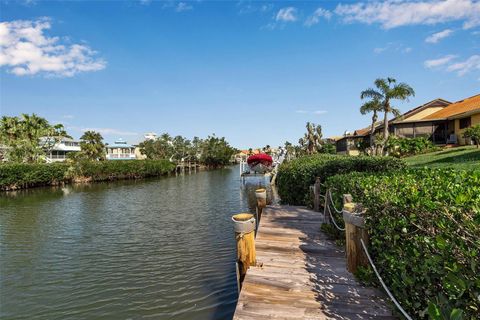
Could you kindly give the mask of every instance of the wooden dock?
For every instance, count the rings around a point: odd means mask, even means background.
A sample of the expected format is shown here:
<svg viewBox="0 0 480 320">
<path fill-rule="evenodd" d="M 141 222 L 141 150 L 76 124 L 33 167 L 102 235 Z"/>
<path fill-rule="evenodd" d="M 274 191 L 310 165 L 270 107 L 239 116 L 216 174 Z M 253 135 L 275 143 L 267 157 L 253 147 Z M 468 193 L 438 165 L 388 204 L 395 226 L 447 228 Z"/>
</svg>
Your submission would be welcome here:
<svg viewBox="0 0 480 320">
<path fill-rule="evenodd" d="M 361 286 L 346 269 L 345 252 L 324 234 L 320 229 L 323 214 L 299 207 L 285 206 L 270 206 L 264 210 L 256 237 L 257 265 L 249 269 L 244 280 L 234 316 L 234 320 L 275 319 L 311 320 L 316 319 L 398 319 L 392 315 L 392 308 L 386 298 L 379 290 Z"/>
</svg>

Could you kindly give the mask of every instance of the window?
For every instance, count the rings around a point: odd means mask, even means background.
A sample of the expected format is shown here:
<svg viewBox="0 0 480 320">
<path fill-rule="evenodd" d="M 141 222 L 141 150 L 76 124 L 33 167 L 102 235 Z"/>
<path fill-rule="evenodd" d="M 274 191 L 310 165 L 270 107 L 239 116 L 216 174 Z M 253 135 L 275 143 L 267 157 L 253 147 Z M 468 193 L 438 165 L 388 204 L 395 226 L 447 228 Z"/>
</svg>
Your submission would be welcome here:
<svg viewBox="0 0 480 320">
<path fill-rule="evenodd" d="M 463 129 L 471 126 L 471 117 L 466 117 L 468 118 L 463 118 L 459 120 L 459 123 L 460 129 Z"/>
</svg>

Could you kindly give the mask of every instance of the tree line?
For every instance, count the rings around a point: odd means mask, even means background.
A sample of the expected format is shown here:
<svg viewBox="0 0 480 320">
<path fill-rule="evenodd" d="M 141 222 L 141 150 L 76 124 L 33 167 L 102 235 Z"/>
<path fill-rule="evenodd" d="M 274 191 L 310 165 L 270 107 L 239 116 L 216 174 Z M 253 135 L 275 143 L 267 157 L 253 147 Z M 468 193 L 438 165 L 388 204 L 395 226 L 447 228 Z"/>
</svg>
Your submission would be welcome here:
<svg viewBox="0 0 480 320">
<path fill-rule="evenodd" d="M 167 133 L 163 133 L 154 140 L 148 140 L 144 141 L 139 144 L 140 152 L 145 155 L 149 159 L 166 159 L 178 162 L 187 161 L 196 161 L 209 167 L 217 167 L 227 165 L 231 160 L 233 155 L 239 151 L 231 147 L 224 137 L 218 137 L 214 134 L 204 139 L 196 137 L 190 140 L 180 135 L 173 137 Z"/>
<path fill-rule="evenodd" d="M 46 119 L 34 114 L 22 114 L 18 116 L 3 116 L 0 120 L 0 161 L 5 161 L 17 163 L 44 163 L 56 144 L 67 138 L 71 138 L 62 124 L 50 124 Z M 148 140 L 139 144 L 140 152 L 150 159 L 166 159 L 172 162 L 187 161 L 195 161 L 210 167 L 216 167 L 228 164 L 237 150 L 229 145 L 224 137 L 218 137 L 214 134 L 204 139 L 195 137 L 191 140 L 181 136 L 173 137 L 166 133 L 153 140 Z M 93 131 L 85 131 L 80 138 L 80 152 L 70 152 L 67 156 L 70 161 L 102 161 L 106 159 L 106 146 L 100 133 Z"/>
</svg>

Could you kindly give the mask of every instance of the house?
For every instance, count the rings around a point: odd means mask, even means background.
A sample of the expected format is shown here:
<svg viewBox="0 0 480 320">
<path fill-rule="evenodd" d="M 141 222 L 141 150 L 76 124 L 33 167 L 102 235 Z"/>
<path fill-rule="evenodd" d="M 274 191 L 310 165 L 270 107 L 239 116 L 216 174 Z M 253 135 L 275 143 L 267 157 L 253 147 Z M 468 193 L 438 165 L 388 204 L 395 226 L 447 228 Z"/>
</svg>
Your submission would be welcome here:
<svg viewBox="0 0 480 320">
<path fill-rule="evenodd" d="M 435 99 L 413 109 L 389 121 L 389 133 L 398 137 L 408 138 L 425 137 L 431 139 L 433 143 L 441 145 L 448 144 L 456 144 L 463 145 L 471 143 L 471 141 L 463 137 L 464 130 L 469 127 L 480 123 L 480 94 L 452 103 L 449 101 L 439 98 Z M 346 132 L 343 137 L 336 141 L 337 153 L 352 155 L 358 155 L 363 147 L 369 146 L 370 136 L 370 126 L 366 128 L 357 130 L 352 133 Z M 384 127 L 383 122 L 379 121 L 376 125 L 374 134 L 382 133 Z"/>
<path fill-rule="evenodd" d="M 423 137 L 430 138 L 436 144 L 446 144 L 448 139 L 448 128 L 442 119 L 428 118 L 430 116 L 444 109 L 452 103 L 448 101 L 440 98 L 437 98 L 413 109 L 389 121 L 389 133 L 398 137 L 409 138 Z M 383 123 L 378 126 L 375 133 L 383 132 Z"/>
<path fill-rule="evenodd" d="M 136 159 L 135 150 L 135 146 L 131 145 L 129 145 L 126 141 L 122 139 L 117 139 L 114 144 L 106 146 L 106 159 L 109 160 L 132 160 Z"/>
<path fill-rule="evenodd" d="M 61 162 L 66 160 L 69 153 L 75 152 L 79 152 L 81 149 L 79 142 L 69 138 L 63 138 L 60 142 L 56 143 L 52 148 L 46 155 L 46 162 Z"/>
<path fill-rule="evenodd" d="M 359 155 L 362 149 L 370 145 L 370 139 L 371 125 L 365 128 L 356 130 L 352 133 L 348 131 L 345 132 L 343 137 L 338 138 L 335 143 L 336 149 L 337 154 L 352 155 Z M 381 122 L 377 122 L 375 125 L 375 131 L 380 126 Z"/>
<path fill-rule="evenodd" d="M 463 135 L 466 128 L 480 124 L 480 94 L 455 102 L 440 110 L 423 118 L 424 121 L 428 121 L 443 122 L 448 137 L 447 142 L 448 143 L 463 145 L 471 143 L 470 139 L 466 139 Z"/>
</svg>

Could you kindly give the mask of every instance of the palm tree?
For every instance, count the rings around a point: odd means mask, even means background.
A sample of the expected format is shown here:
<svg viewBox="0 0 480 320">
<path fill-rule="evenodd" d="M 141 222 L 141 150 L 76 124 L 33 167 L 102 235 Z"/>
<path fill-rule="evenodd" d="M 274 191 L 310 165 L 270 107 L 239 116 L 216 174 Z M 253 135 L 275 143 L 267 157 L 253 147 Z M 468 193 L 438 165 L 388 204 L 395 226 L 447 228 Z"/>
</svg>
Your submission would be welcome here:
<svg viewBox="0 0 480 320">
<path fill-rule="evenodd" d="M 370 88 L 365 90 L 361 92 L 361 99 L 370 98 L 379 100 L 382 106 L 382 110 L 384 113 L 384 147 L 387 142 L 389 134 L 388 127 L 388 116 L 390 112 L 397 116 L 400 114 L 399 110 L 395 108 L 391 105 L 391 100 L 396 99 L 404 101 L 408 101 L 408 97 L 416 95 L 412 87 L 405 83 L 399 83 L 393 78 L 379 78 L 374 81 L 376 89 Z"/>
<path fill-rule="evenodd" d="M 372 118 L 372 122 L 370 130 L 370 146 L 373 151 L 374 142 L 374 138 L 375 126 L 377 122 L 378 118 L 378 112 L 382 112 L 383 108 L 381 101 L 375 98 L 365 103 L 360 107 L 360 112 L 363 116 L 364 115 L 371 112 L 373 113 Z"/>
<path fill-rule="evenodd" d="M 105 153 L 105 146 L 103 142 L 103 138 L 101 134 L 97 132 L 93 131 L 85 131 L 83 135 L 80 138 L 81 153 L 89 160 L 103 160 Z"/>
</svg>

